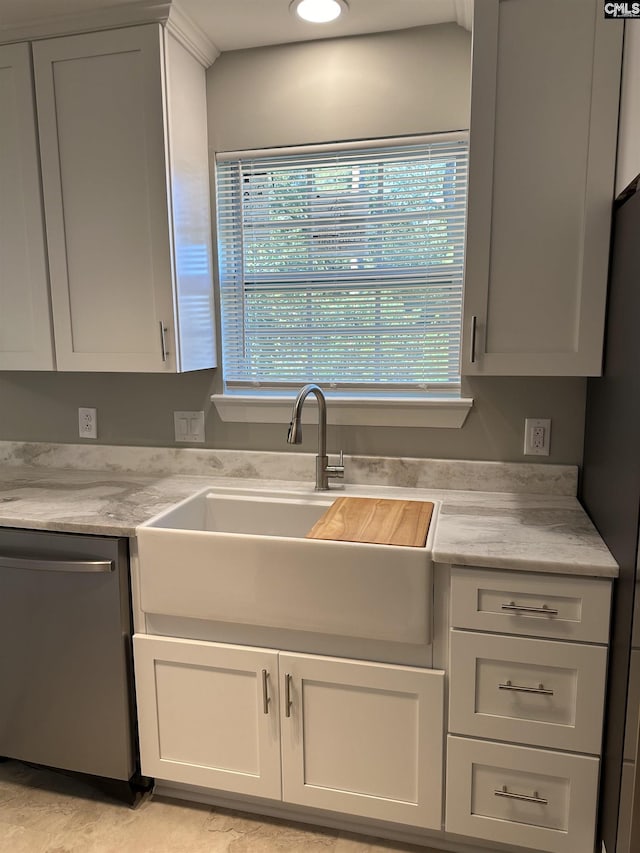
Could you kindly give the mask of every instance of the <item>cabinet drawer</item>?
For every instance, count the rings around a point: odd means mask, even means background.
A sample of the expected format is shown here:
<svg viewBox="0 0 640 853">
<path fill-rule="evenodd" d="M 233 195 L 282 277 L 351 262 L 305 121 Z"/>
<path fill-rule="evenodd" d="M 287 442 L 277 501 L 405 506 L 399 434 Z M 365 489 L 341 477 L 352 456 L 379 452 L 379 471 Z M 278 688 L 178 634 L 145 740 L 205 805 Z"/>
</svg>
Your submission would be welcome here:
<svg viewBox="0 0 640 853">
<path fill-rule="evenodd" d="M 445 830 L 449 832 L 556 853 L 581 853 L 593 850 L 597 799 L 599 760 L 595 758 L 461 738 L 449 737 Z"/>
<path fill-rule="evenodd" d="M 595 754 L 599 753 L 601 742 L 607 657 L 606 647 L 533 639 L 480 634 L 453 630 L 451 636 L 450 709 L 449 730 L 456 733 Z"/>
<path fill-rule="evenodd" d="M 452 627 L 504 633 L 603 643 L 608 642 L 611 587 L 609 579 L 570 577 L 557 575 L 508 572 L 478 568 L 454 567 L 452 571 L 452 603 L 451 607 Z"/>
</svg>

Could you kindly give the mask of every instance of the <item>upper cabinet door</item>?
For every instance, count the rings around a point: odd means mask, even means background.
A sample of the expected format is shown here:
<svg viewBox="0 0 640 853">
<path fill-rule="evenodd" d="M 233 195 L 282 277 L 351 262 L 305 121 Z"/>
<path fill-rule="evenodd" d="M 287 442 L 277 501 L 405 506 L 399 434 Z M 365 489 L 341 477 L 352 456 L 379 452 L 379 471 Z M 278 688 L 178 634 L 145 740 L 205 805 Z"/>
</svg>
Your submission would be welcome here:
<svg viewBox="0 0 640 853">
<path fill-rule="evenodd" d="M 476 0 L 474 20 L 468 228 L 466 260 L 462 373 L 468 375 L 598 375 L 601 371 L 611 213 L 613 197 L 622 33 L 620 21 L 604 20 L 601 0 Z"/>
<path fill-rule="evenodd" d="M 160 25 L 153 25 L 45 40 L 33 45 L 43 184 L 58 369 L 63 370 L 169 372 L 177 370 L 173 302 L 173 273 L 167 191 L 168 176 L 165 145 L 163 37 Z"/>
<path fill-rule="evenodd" d="M 174 283 L 179 371 L 216 367 L 212 245 L 205 68 L 170 34 L 165 33 L 168 136 L 175 275 Z"/>
<path fill-rule="evenodd" d="M 30 50 L 28 44 L 0 46 L 0 370 L 42 370 L 54 367 L 40 181 Z"/>
</svg>

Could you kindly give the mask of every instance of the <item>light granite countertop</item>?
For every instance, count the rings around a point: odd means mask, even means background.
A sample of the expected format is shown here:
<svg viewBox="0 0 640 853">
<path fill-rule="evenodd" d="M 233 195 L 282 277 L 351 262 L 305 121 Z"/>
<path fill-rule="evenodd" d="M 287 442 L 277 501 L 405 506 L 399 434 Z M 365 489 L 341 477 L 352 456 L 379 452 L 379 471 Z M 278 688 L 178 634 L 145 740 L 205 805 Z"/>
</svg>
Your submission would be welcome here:
<svg viewBox="0 0 640 853">
<path fill-rule="evenodd" d="M 434 562 L 452 564 L 607 577 L 617 577 L 617 565 L 576 498 L 566 494 L 533 494 L 522 492 L 468 490 L 419 486 L 403 482 L 395 486 L 358 483 L 335 489 L 335 494 L 363 495 L 440 501 L 433 551 Z M 303 492 L 314 491 L 310 481 L 230 476 L 216 476 L 211 473 L 196 474 L 114 470 L 118 465 L 111 465 L 103 470 L 80 469 L 12 461 L 2 463 L 0 452 L 0 526 L 115 536 L 133 536 L 137 526 L 177 502 L 206 487 L 232 487 L 272 489 Z"/>
</svg>

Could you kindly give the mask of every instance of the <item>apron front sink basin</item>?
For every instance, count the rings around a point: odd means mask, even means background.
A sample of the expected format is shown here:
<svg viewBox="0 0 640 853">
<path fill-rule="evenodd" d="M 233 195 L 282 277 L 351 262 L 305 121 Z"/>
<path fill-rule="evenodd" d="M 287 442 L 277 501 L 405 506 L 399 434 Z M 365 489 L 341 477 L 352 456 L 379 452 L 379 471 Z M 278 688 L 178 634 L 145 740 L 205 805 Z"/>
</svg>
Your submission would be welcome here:
<svg viewBox="0 0 640 853">
<path fill-rule="evenodd" d="M 141 607 L 148 613 L 413 644 L 431 643 L 433 573 L 431 555 L 435 512 L 425 548 L 308 539 L 304 537 L 342 491 L 334 494 L 207 488 L 137 528 Z"/>
</svg>

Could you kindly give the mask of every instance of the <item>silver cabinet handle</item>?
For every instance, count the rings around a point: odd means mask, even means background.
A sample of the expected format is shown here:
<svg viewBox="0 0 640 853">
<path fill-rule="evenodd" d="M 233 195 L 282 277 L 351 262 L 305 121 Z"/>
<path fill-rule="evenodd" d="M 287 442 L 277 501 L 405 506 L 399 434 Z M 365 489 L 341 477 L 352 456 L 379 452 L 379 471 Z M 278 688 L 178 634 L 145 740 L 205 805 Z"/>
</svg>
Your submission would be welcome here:
<svg viewBox="0 0 640 853">
<path fill-rule="evenodd" d="M 475 365 L 476 361 L 476 351 L 477 329 L 477 316 L 473 315 L 471 319 L 471 334 L 470 357 L 470 363 Z"/>
<path fill-rule="evenodd" d="M 534 791 L 533 796 L 513 793 L 508 791 L 506 785 L 500 790 L 494 790 L 494 794 L 495 796 L 519 800 L 527 802 L 536 803 L 544 805 L 548 805 L 548 800 L 538 796 L 538 792 Z"/>
<path fill-rule="evenodd" d="M 556 609 L 549 608 L 546 604 L 541 607 L 529 607 L 517 605 L 512 601 L 508 604 L 502 604 L 500 609 L 509 611 L 548 615 L 558 615 L 559 611 Z"/>
<path fill-rule="evenodd" d="M 539 684 L 537 688 L 523 686 L 513 685 L 511 681 L 507 680 L 505 684 L 499 683 L 497 687 L 501 690 L 506 690 L 518 692 L 552 696 L 554 695 L 554 691 L 544 688 L 543 684 Z"/>
<path fill-rule="evenodd" d="M 115 566 L 112 560 L 59 560 L 42 557 L 34 558 L 9 555 L 0 555 L 0 568 L 62 572 L 87 573 L 98 573 L 111 572 Z"/>
<path fill-rule="evenodd" d="M 163 363 L 167 361 L 169 353 L 166 344 L 166 336 L 167 328 L 162 321 L 159 322 L 160 329 L 161 349 L 162 353 L 162 357 Z"/>
<path fill-rule="evenodd" d="M 285 675 L 285 715 L 287 718 L 291 717 L 292 700 L 291 697 L 291 684 L 292 678 L 291 674 L 287 673 Z"/>
<path fill-rule="evenodd" d="M 269 709 L 270 699 L 268 693 L 268 680 L 269 674 L 266 669 L 262 669 L 262 679 L 263 701 L 263 712 L 265 715 L 269 714 Z"/>
</svg>

